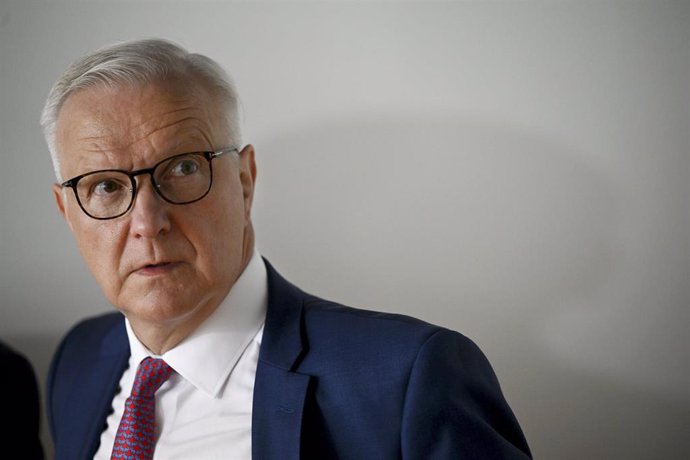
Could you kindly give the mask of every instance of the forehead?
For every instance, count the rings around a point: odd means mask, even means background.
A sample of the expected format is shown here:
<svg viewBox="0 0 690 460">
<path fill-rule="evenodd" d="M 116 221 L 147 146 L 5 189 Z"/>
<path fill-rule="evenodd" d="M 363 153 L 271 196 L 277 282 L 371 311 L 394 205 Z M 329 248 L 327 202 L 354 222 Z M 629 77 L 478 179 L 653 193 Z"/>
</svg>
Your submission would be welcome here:
<svg viewBox="0 0 690 460">
<path fill-rule="evenodd" d="M 136 86 L 125 85 L 113 87 L 99 86 L 79 90 L 69 96 L 61 108 L 56 125 L 56 144 L 63 160 L 83 152 L 99 152 L 109 156 L 126 152 L 133 155 L 145 155 L 157 149 L 171 149 L 176 144 L 187 142 L 205 142 L 212 145 L 223 129 L 222 112 L 205 89 L 189 82 L 168 81 Z"/>
</svg>

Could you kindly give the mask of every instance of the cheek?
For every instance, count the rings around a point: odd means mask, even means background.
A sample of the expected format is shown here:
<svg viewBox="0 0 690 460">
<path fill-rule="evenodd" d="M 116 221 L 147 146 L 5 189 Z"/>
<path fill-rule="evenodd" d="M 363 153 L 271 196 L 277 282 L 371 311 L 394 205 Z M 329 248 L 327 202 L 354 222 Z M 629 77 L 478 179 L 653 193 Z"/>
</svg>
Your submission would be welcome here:
<svg viewBox="0 0 690 460">
<path fill-rule="evenodd" d="M 237 266 L 241 264 L 245 225 L 244 211 L 241 200 L 227 200 L 221 203 L 214 204 L 210 202 L 203 217 L 204 231 L 196 234 L 200 236 L 195 243 L 197 255 L 210 271 L 217 273 L 223 273 L 234 272 Z"/>
<path fill-rule="evenodd" d="M 94 224 L 75 227 L 74 232 L 78 247 L 92 274 L 96 279 L 104 290 L 107 291 L 117 285 L 119 285 L 118 269 L 122 248 L 117 230 L 112 225 L 108 227 L 97 222 Z"/>
<path fill-rule="evenodd" d="M 237 246 L 241 244 L 241 232 L 238 231 L 239 223 L 230 212 L 221 212 L 210 215 L 207 219 L 205 228 L 203 241 L 198 242 L 205 248 L 203 252 L 218 263 L 225 260 L 235 252 Z"/>
</svg>

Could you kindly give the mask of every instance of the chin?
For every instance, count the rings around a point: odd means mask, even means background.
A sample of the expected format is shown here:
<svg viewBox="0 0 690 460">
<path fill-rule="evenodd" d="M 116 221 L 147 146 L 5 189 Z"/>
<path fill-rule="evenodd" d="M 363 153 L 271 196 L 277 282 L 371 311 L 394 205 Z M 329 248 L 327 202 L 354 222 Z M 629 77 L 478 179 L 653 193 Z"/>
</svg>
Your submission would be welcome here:
<svg viewBox="0 0 690 460">
<path fill-rule="evenodd" d="M 180 296 L 170 295 L 170 292 L 161 295 L 157 295 L 153 292 L 149 292 L 138 296 L 129 297 L 131 301 L 122 300 L 117 303 L 117 308 L 125 314 L 130 320 L 136 318 L 142 321 L 166 323 L 182 321 L 194 315 L 200 308 L 198 301 L 194 302 L 190 299 L 185 299 L 185 296 Z"/>
<path fill-rule="evenodd" d="M 195 316 L 195 311 L 188 309 L 153 306 L 148 306 L 144 307 L 140 306 L 134 308 L 130 308 L 126 310 L 121 310 L 130 321 L 135 320 L 142 322 L 158 324 L 168 327 L 184 323 Z"/>
</svg>

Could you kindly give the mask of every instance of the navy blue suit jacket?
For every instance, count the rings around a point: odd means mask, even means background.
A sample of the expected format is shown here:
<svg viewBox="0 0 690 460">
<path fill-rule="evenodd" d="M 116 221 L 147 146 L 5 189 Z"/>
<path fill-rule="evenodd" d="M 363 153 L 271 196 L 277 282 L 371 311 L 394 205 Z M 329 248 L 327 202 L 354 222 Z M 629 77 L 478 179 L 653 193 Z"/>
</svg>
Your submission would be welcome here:
<svg viewBox="0 0 690 460">
<path fill-rule="evenodd" d="M 403 316 L 358 310 L 320 299 L 303 292 L 283 279 L 267 262 L 269 301 L 254 389 L 252 432 L 253 459 L 521 459 L 530 458 L 529 450 L 519 426 L 501 391 L 494 373 L 485 357 L 473 342 L 458 333 Z M 93 457 L 121 376 L 128 362 L 129 348 L 122 314 L 112 313 L 84 321 L 70 331 L 59 347 L 53 360 L 48 381 L 48 409 L 50 426 L 55 444 L 56 460 L 79 460 Z"/>
</svg>

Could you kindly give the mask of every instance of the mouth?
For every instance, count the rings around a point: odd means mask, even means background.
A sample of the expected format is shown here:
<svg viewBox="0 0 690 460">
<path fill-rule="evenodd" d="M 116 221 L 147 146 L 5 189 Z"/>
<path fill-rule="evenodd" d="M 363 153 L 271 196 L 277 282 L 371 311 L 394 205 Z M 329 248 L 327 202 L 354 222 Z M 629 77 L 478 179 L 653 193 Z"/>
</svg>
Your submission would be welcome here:
<svg viewBox="0 0 690 460">
<path fill-rule="evenodd" d="M 150 276 L 163 275 L 168 273 L 175 269 L 179 264 L 175 262 L 160 262 L 156 263 L 151 263 L 145 264 L 134 270 L 134 273 L 145 276 Z"/>
</svg>

